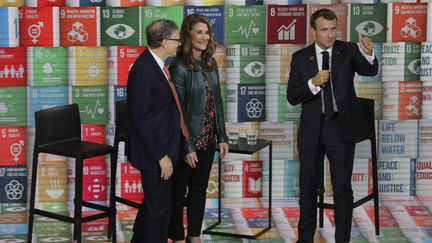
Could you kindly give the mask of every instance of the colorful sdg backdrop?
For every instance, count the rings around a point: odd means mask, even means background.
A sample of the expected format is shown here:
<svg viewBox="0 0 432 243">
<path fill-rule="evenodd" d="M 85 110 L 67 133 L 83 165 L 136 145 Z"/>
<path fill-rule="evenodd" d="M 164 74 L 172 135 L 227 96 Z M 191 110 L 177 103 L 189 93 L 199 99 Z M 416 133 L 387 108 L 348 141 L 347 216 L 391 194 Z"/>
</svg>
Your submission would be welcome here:
<svg viewBox="0 0 432 243">
<path fill-rule="evenodd" d="M 374 77 L 355 76 L 355 85 L 358 96 L 374 99 L 378 153 L 378 172 L 380 200 L 381 237 L 374 235 L 372 203 L 354 209 L 352 242 L 432 242 L 432 4 L 425 1 L 349 1 L 241 0 L 0 0 L 0 242 L 26 242 L 30 174 L 34 140 L 34 111 L 60 105 L 75 103 L 79 105 L 83 140 L 112 144 L 115 130 L 115 102 L 126 98 L 128 69 L 146 47 L 145 26 L 158 18 L 172 19 L 180 26 L 184 16 L 193 13 L 208 15 L 219 45 L 215 55 L 219 68 L 227 128 L 237 130 L 243 138 L 248 129 L 258 130 L 259 138 L 273 140 L 273 188 L 273 228 L 256 242 L 294 242 L 297 236 L 298 209 L 298 181 L 299 165 L 296 144 L 298 122 L 301 106 L 290 106 L 285 99 L 292 54 L 315 40 L 308 26 L 311 13 L 320 8 L 331 8 L 338 16 L 337 39 L 358 42 L 357 31 L 373 39 L 375 54 L 380 64 L 380 73 Z M 233 233 L 252 234 L 267 224 L 269 170 L 268 147 L 252 155 L 230 154 L 222 167 L 223 224 L 221 230 Z M 74 177 L 74 161 L 63 157 L 41 154 L 36 197 L 37 207 L 72 215 Z M 110 173 L 105 156 L 84 161 L 84 200 L 106 204 Z M 371 151 L 369 141 L 357 143 L 352 181 L 355 197 L 362 197 L 372 191 Z M 118 165 L 117 194 L 139 202 L 143 195 L 139 172 L 130 166 L 121 145 Z M 72 242 L 71 225 L 37 216 L 34 231 L 34 242 Z M 118 242 L 129 242 L 136 211 L 119 203 L 117 218 Z M 213 223 L 217 214 L 217 163 L 213 163 L 203 228 Z M 100 220 L 83 225 L 83 242 L 109 242 L 106 237 L 107 221 Z M 316 233 L 316 242 L 334 242 L 333 211 L 325 211 L 325 227 Z M 243 240 L 203 234 L 202 239 L 208 242 L 249 242 Z M 331 201 L 332 191 L 326 162 L 325 181 L 327 198 Z M 90 215 L 92 211 L 86 210 L 83 214 Z"/>
</svg>

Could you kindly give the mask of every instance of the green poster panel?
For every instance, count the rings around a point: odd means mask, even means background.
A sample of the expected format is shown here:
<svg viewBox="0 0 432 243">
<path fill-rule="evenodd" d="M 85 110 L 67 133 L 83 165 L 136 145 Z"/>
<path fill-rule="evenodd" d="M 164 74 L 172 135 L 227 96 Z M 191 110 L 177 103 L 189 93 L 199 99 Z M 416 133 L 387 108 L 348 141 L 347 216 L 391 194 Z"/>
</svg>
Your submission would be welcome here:
<svg viewBox="0 0 432 243">
<path fill-rule="evenodd" d="M 141 12 L 142 32 L 141 37 L 142 41 L 142 45 L 147 45 L 145 30 L 147 26 L 147 25 L 156 20 L 161 19 L 168 19 L 174 21 L 177 25 L 180 30 L 183 19 L 183 6 L 158 7 L 152 6 L 142 6 L 141 8 Z"/>
<path fill-rule="evenodd" d="M 383 3 L 379 4 L 351 4 L 349 10 L 350 18 L 349 29 L 348 27 L 350 41 L 357 42 L 358 40 L 358 32 L 364 35 L 369 37 L 376 43 L 386 42 L 387 18 L 387 4 Z"/>
<path fill-rule="evenodd" d="M 257 84 L 265 83 L 265 45 L 233 45 L 231 46 L 227 46 L 226 50 L 227 70 L 227 83 Z"/>
<path fill-rule="evenodd" d="M 287 87 L 288 83 L 279 83 L 278 86 L 278 121 L 298 121 L 300 116 L 301 110 L 301 104 L 299 104 L 295 106 L 290 105 L 287 101 L 286 97 Z"/>
<path fill-rule="evenodd" d="M 51 235 L 39 235 L 35 234 L 33 238 L 35 243 L 45 243 L 49 242 L 64 243 L 68 243 L 73 242 L 73 236 L 71 235 L 61 235 L 57 234 Z"/>
<path fill-rule="evenodd" d="M 139 42 L 141 33 L 140 26 L 139 15 L 140 7 L 101 7 L 101 46 L 121 45 L 125 45 L 136 46 L 142 44 Z"/>
<path fill-rule="evenodd" d="M 108 86 L 72 86 L 72 103 L 75 103 L 79 105 L 79 110 L 82 124 L 100 124 L 104 125 L 108 124 Z"/>
<path fill-rule="evenodd" d="M 0 203 L 0 212 L 1 214 L 14 213 L 23 213 L 27 211 L 26 207 L 26 203 Z"/>
<path fill-rule="evenodd" d="M 260 6 L 256 5 L 257 6 L 225 6 L 225 44 L 265 44 L 266 28 L 266 11 L 265 13 L 266 6 L 264 5 Z"/>
<path fill-rule="evenodd" d="M 15 87 L 0 87 L 0 125 L 21 126 L 27 126 L 27 87 L 19 87 L 13 86 Z"/>
<path fill-rule="evenodd" d="M 8 234 L 0 234 L 0 242 L 27 242 L 27 235 L 25 234 L 18 234 L 14 235 Z"/>
<path fill-rule="evenodd" d="M 133 234 L 132 228 L 133 230 L 134 221 L 132 220 L 120 220 L 118 221 L 120 226 L 119 229 L 121 235 L 122 233 L 123 238 L 125 242 L 130 242 L 132 238 Z M 120 235 L 118 234 L 117 234 L 118 236 Z"/>
<path fill-rule="evenodd" d="M 67 48 L 63 47 L 28 47 L 27 49 L 28 73 L 27 77 L 28 81 L 28 85 L 35 86 L 62 86 L 68 84 L 68 61 Z"/>
<path fill-rule="evenodd" d="M 47 211 L 52 212 L 56 212 L 61 214 L 66 213 L 67 215 L 67 203 L 65 202 L 44 202 L 42 203 L 41 204 L 41 209 Z"/>
<path fill-rule="evenodd" d="M 274 122 L 297 121 L 299 120 L 301 109 L 301 105 L 299 104 L 295 106 L 290 105 L 287 101 L 286 96 L 287 87 L 287 83 L 266 83 L 266 88 L 265 93 L 266 91 L 266 121 Z"/>
<path fill-rule="evenodd" d="M 421 56 L 421 43 L 411 42 L 406 42 L 405 45 L 405 51 L 404 78 L 403 80 L 407 81 L 411 80 L 412 81 L 420 80 L 420 76 Z"/>
<path fill-rule="evenodd" d="M 68 236 L 72 234 L 71 228 L 69 223 L 60 221 L 55 219 L 49 219 L 51 218 L 36 216 L 38 217 L 35 217 L 34 229 L 34 233 L 39 235 L 64 236 Z M 68 216 L 68 212 L 64 211 L 62 214 L 66 216 Z"/>
</svg>

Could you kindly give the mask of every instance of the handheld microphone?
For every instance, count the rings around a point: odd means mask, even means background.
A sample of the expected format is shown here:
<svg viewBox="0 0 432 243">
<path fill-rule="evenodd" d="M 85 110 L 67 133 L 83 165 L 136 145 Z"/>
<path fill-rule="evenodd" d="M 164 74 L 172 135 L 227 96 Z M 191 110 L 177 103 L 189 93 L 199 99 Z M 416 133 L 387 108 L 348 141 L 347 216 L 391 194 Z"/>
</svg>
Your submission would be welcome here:
<svg viewBox="0 0 432 243">
<path fill-rule="evenodd" d="M 331 69 L 329 67 L 329 52 L 327 51 L 323 51 L 321 52 L 322 54 L 322 70 L 327 70 Z M 323 84 L 322 87 L 325 87 L 325 84 Z"/>
<path fill-rule="evenodd" d="M 329 70 L 329 55 L 328 51 L 323 51 L 322 54 L 323 55 L 322 62 L 322 70 Z"/>
</svg>

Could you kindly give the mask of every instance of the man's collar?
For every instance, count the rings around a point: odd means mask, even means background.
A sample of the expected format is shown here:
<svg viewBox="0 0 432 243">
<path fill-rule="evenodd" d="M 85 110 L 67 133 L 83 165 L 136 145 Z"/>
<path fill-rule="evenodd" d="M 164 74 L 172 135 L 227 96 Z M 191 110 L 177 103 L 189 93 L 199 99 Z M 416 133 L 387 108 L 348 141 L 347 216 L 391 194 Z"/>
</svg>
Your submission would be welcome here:
<svg viewBox="0 0 432 243">
<path fill-rule="evenodd" d="M 161 69 L 163 68 L 165 63 L 164 62 L 159 56 L 157 56 L 150 48 L 148 49 L 158 64 L 161 68 Z"/>
<path fill-rule="evenodd" d="M 317 54 L 321 53 L 323 51 L 329 51 L 327 52 L 331 53 L 333 49 L 333 46 L 325 50 L 324 50 L 318 46 L 316 42 L 315 43 L 315 49 Z"/>
</svg>

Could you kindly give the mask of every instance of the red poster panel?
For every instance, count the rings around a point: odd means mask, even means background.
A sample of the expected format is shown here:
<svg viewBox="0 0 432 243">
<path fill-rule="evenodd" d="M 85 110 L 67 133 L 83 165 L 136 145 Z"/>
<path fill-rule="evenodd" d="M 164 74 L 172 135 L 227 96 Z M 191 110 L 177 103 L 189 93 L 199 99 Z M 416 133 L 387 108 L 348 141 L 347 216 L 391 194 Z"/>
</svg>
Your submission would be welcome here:
<svg viewBox="0 0 432 243">
<path fill-rule="evenodd" d="M 25 0 L 25 5 L 29 7 L 49 7 L 58 6 L 58 7 L 66 5 L 65 4 L 65 0 Z"/>
<path fill-rule="evenodd" d="M 141 175 L 140 171 L 132 167 L 130 163 L 121 163 L 120 166 L 121 174 L 118 182 L 117 186 L 120 190 L 119 194 L 122 198 L 141 203 L 143 196 L 143 191 L 142 186 Z"/>
<path fill-rule="evenodd" d="M 106 142 L 106 132 L 105 125 L 87 124 L 82 124 L 81 129 L 82 129 L 81 134 L 82 132 L 82 140 L 96 143 L 105 144 Z M 105 163 L 105 155 L 104 155 L 92 158 L 90 158 L 85 160 L 86 163 L 101 162 Z"/>
<path fill-rule="evenodd" d="M 26 86 L 27 67 L 26 60 L 26 47 L 16 47 L 14 48 L 0 48 L 0 86 Z"/>
<path fill-rule="evenodd" d="M 304 44 L 306 41 L 306 5 L 268 5 L 267 10 L 267 43 L 270 44 L 286 43 L 299 44 Z"/>
<path fill-rule="evenodd" d="M 98 162 L 90 163 L 86 163 L 85 161 L 83 169 L 83 200 L 88 201 L 107 201 L 107 168 L 106 163 L 96 163 Z"/>
<path fill-rule="evenodd" d="M 266 208 L 243 208 L 241 209 L 242 215 L 246 218 L 268 218 L 268 209 Z"/>
<path fill-rule="evenodd" d="M 59 46 L 60 42 L 59 35 L 59 7 L 22 7 L 19 11 L 19 17 L 20 19 L 19 23 L 20 27 L 20 42 L 21 46 Z"/>
<path fill-rule="evenodd" d="M 106 217 L 104 218 L 88 222 L 84 224 L 82 224 L 82 232 L 106 232 L 108 229 L 108 218 Z M 85 217 L 93 215 L 99 212 L 91 211 L 89 212 L 82 212 L 83 217 Z"/>
<path fill-rule="evenodd" d="M 133 64 L 138 57 L 147 47 L 141 46 L 113 46 L 109 48 L 108 55 L 108 71 L 109 77 L 108 75 L 110 85 L 116 85 L 123 86 L 127 85 L 127 81 L 130 69 Z"/>
<path fill-rule="evenodd" d="M 262 195 L 262 186 L 263 166 L 262 161 L 243 161 L 243 196 L 246 197 L 261 197 Z"/>
<path fill-rule="evenodd" d="M 0 166 L 21 165 L 25 165 L 26 153 L 25 145 L 26 139 L 26 132 L 25 127 L 19 126 L 0 126 Z"/>
<path fill-rule="evenodd" d="M 380 206 L 379 209 L 379 216 L 380 226 L 383 227 L 398 227 L 398 225 L 396 221 L 390 211 L 388 207 L 382 206 Z M 371 221 L 371 222 L 375 222 L 374 211 L 374 207 L 372 206 L 365 206 L 364 208 L 368 215 Z"/>
</svg>

